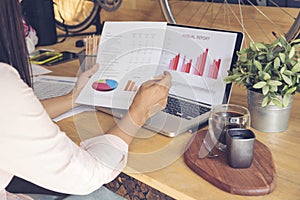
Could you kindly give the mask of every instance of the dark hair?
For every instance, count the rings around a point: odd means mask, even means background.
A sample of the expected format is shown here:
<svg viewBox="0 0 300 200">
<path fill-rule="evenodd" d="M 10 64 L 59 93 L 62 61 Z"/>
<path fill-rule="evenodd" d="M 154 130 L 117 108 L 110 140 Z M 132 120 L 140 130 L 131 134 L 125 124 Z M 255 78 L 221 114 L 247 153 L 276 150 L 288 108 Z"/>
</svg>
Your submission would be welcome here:
<svg viewBox="0 0 300 200">
<path fill-rule="evenodd" d="M 25 40 L 24 31 L 22 20 L 22 9 L 19 0 L 1 0 L 0 3 L 0 61 L 11 65 L 18 71 L 21 77 L 31 88 L 32 82 L 30 74 L 31 74 L 31 66 L 29 62 L 28 56 L 28 52 Z"/>
</svg>

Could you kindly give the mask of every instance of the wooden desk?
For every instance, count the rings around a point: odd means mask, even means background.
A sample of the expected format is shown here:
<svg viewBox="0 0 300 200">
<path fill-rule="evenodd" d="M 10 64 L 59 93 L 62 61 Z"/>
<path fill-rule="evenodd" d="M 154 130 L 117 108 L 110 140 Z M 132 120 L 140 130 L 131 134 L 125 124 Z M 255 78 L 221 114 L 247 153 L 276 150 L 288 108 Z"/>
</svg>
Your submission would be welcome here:
<svg viewBox="0 0 300 200">
<path fill-rule="evenodd" d="M 182 157 L 180 157 L 167 165 L 158 165 L 157 170 L 144 173 L 134 173 L 132 170 L 133 165 L 132 160 L 136 154 L 143 155 L 169 145 L 171 143 L 178 143 L 177 153 L 182 151 L 186 141 L 192 136 L 190 133 L 185 133 L 173 139 L 154 133 L 145 129 L 141 129 L 139 134 L 148 136 L 148 138 L 136 138 L 130 147 L 129 164 L 124 171 L 124 173 L 162 192 L 175 199 L 180 199 L 184 200 L 193 199 L 209 200 L 224 199 L 264 199 L 277 200 L 300 199 L 300 155 L 299 151 L 300 145 L 300 133 L 299 129 L 300 119 L 300 95 L 296 94 L 294 99 L 292 112 L 288 130 L 281 133 L 265 133 L 254 130 L 257 139 L 269 147 L 272 153 L 276 168 L 277 176 L 277 184 L 275 189 L 271 194 L 263 196 L 249 197 L 229 194 L 213 186 L 189 169 L 185 164 Z M 86 112 L 63 120 L 57 123 L 63 129 L 71 139 L 78 144 L 81 140 L 104 132 L 112 126 L 115 122 L 112 117 L 100 112 Z M 157 8 L 154 7 L 153 1 L 147 2 L 148 10 L 144 10 L 145 6 L 136 12 L 126 10 L 127 6 L 135 7 L 140 2 L 136 1 L 124 1 L 129 4 L 114 13 L 107 13 L 103 12 L 102 15 L 107 19 L 124 20 L 163 20 L 161 13 L 157 13 Z M 75 76 L 79 67 L 78 61 L 74 61 L 69 63 L 49 68 L 54 71 L 53 75 Z M 247 106 L 246 89 L 234 85 L 230 103 Z M 73 50 L 77 52 L 81 50 L 74 47 L 76 38 L 68 38 L 66 42 L 52 46 L 52 48 L 60 50 Z M 148 160 L 147 165 L 155 162 Z M 151 9 L 156 14 L 149 14 Z M 154 199 L 163 199 L 156 196 Z"/>
</svg>

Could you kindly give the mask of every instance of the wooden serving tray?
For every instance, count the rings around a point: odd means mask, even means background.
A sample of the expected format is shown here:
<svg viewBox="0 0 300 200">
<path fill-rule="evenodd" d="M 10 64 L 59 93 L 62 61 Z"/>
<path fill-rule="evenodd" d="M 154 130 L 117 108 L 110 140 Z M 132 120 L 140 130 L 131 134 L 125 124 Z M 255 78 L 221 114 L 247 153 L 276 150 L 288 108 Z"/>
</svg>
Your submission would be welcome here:
<svg viewBox="0 0 300 200">
<path fill-rule="evenodd" d="M 242 195 L 253 196 L 269 194 L 274 190 L 276 183 L 276 175 L 275 168 L 271 153 L 267 146 L 256 140 L 254 146 L 254 157 L 252 165 L 248 168 L 244 169 L 238 169 L 232 168 L 227 164 L 226 157 L 226 153 L 218 150 L 214 148 L 213 151 L 220 156 L 216 158 L 210 158 L 206 157 L 201 159 L 198 158 L 198 151 L 202 144 L 202 139 L 205 137 L 207 130 L 201 130 L 193 137 L 191 139 L 184 154 L 184 160 L 187 166 L 200 176 L 212 184 L 220 189 L 230 193 Z"/>
</svg>

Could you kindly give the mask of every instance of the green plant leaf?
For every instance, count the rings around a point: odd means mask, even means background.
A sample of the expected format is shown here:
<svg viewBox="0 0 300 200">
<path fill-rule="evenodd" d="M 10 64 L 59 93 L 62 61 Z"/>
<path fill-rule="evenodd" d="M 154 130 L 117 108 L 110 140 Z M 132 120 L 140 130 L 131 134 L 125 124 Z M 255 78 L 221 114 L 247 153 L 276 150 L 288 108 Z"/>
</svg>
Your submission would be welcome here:
<svg viewBox="0 0 300 200">
<path fill-rule="evenodd" d="M 291 94 L 295 92 L 297 88 L 298 87 L 293 87 L 289 89 L 286 91 L 286 94 Z"/>
<path fill-rule="evenodd" d="M 276 105 L 278 107 L 282 108 L 283 106 L 281 101 L 276 98 L 272 98 L 271 102 L 272 100 L 272 104 L 273 102 L 275 106 Z"/>
<path fill-rule="evenodd" d="M 284 53 L 279 53 L 279 57 L 282 63 L 285 63 L 285 59 L 286 57 Z"/>
<path fill-rule="evenodd" d="M 284 73 L 285 75 L 289 76 L 293 76 L 295 74 L 293 72 L 289 70 L 285 70 Z"/>
<path fill-rule="evenodd" d="M 260 62 L 256 60 L 253 61 L 253 62 L 256 67 L 259 71 L 262 71 L 262 66 Z"/>
<path fill-rule="evenodd" d="M 243 63 L 246 63 L 248 61 L 247 57 L 241 55 L 239 58 L 239 61 Z"/>
<path fill-rule="evenodd" d="M 270 93 L 269 96 L 271 102 L 271 98 L 272 99 L 277 97 L 275 93 Z"/>
<path fill-rule="evenodd" d="M 233 82 L 231 78 L 226 77 L 224 80 L 224 81 L 226 84 L 231 83 Z"/>
<path fill-rule="evenodd" d="M 299 61 L 296 65 L 295 64 L 291 70 L 293 73 L 297 73 L 300 72 L 300 63 Z"/>
<path fill-rule="evenodd" d="M 292 47 L 289 53 L 289 59 L 292 59 L 294 57 L 296 49 L 294 48 L 296 47 Z"/>
<path fill-rule="evenodd" d="M 282 82 L 281 82 L 277 80 L 269 80 L 268 83 L 269 85 L 274 86 L 278 86 L 282 85 Z"/>
<path fill-rule="evenodd" d="M 234 80 L 238 83 L 240 83 L 242 79 L 242 77 L 238 77 Z"/>
<path fill-rule="evenodd" d="M 269 91 L 269 87 L 270 86 L 266 85 L 262 88 L 262 92 L 265 97 L 268 93 Z"/>
<path fill-rule="evenodd" d="M 263 61 L 267 58 L 266 57 L 265 55 L 261 55 L 257 56 L 257 59 L 261 61 Z"/>
<path fill-rule="evenodd" d="M 274 58 L 272 51 L 271 53 L 268 53 L 267 56 L 267 61 L 273 62 L 272 61 Z"/>
<path fill-rule="evenodd" d="M 290 76 L 290 77 L 292 81 L 292 85 L 290 86 L 297 86 L 297 77 L 293 76 Z M 300 86 L 299 84 L 298 87 L 299 86 Z M 300 88 L 300 87 L 299 87 L 299 88 Z"/>
<path fill-rule="evenodd" d="M 278 87 L 276 86 L 270 86 L 269 90 L 274 93 L 275 92 L 277 92 L 278 91 Z"/>
<path fill-rule="evenodd" d="M 257 49 L 254 43 L 252 42 L 250 42 L 250 49 L 255 52 L 257 51 Z"/>
<path fill-rule="evenodd" d="M 272 44 L 273 47 L 280 46 L 281 48 L 282 45 L 280 41 L 280 37 L 279 39 L 276 39 Z"/>
<path fill-rule="evenodd" d="M 236 74 L 231 75 L 224 78 L 224 81 L 227 83 L 236 82 L 236 80 L 242 75 L 240 73 L 236 73 Z"/>
<path fill-rule="evenodd" d="M 266 80 L 270 80 L 271 78 L 271 77 L 268 73 L 264 73 L 263 79 Z"/>
<path fill-rule="evenodd" d="M 248 68 L 246 67 L 240 67 L 239 69 L 242 75 L 243 74 L 247 74 L 248 72 Z"/>
<path fill-rule="evenodd" d="M 280 65 L 280 58 L 276 57 L 274 61 L 274 69 L 278 69 Z"/>
<path fill-rule="evenodd" d="M 265 72 L 267 72 L 270 68 L 272 66 L 272 62 L 268 62 L 270 63 L 267 63 L 264 69 Z"/>
<path fill-rule="evenodd" d="M 285 83 L 289 84 L 287 85 L 292 85 L 292 80 L 287 76 L 283 74 L 282 73 L 282 77 Z"/>
<path fill-rule="evenodd" d="M 241 54 L 247 53 L 248 49 L 249 48 L 244 48 L 239 51 L 236 52 L 240 55 Z"/>
<path fill-rule="evenodd" d="M 263 99 L 261 106 L 264 107 L 268 105 L 269 103 L 269 97 L 267 96 L 266 95 Z"/>
<path fill-rule="evenodd" d="M 298 61 L 294 59 L 293 60 L 289 60 L 291 66 L 293 66 L 297 64 L 299 61 L 300 63 L 300 60 Z"/>
<path fill-rule="evenodd" d="M 258 71 L 258 77 L 259 79 L 263 79 L 265 72 L 261 71 Z"/>
<path fill-rule="evenodd" d="M 285 66 L 281 68 L 280 73 L 283 74 L 286 69 L 286 66 Z"/>
<path fill-rule="evenodd" d="M 253 85 L 253 88 L 258 89 L 262 88 L 268 83 L 264 81 L 259 81 L 261 82 L 257 82 L 257 83 Z"/>
<path fill-rule="evenodd" d="M 300 43 L 300 38 L 298 39 L 296 39 L 292 41 L 291 40 L 291 44 L 295 44 Z"/>
<path fill-rule="evenodd" d="M 281 45 L 281 46 L 285 46 L 287 43 L 287 42 L 284 36 L 280 36 L 282 37 L 278 38 Z"/>
<path fill-rule="evenodd" d="M 281 91 L 283 92 L 281 93 L 286 93 L 286 92 L 289 88 L 289 86 L 288 85 L 284 85 L 284 86 Z"/>
<path fill-rule="evenodd" d="M 289 105 L 290 99 L 290 94 L 285 94 L 282 101 L 283 107 L 287 107 Z"/>
<path fill-rule="evenodd" d="M 255 43 L 256 47 L 260 49 L 267 49 L 267 47 L 262 43 Z"/>
</svg>

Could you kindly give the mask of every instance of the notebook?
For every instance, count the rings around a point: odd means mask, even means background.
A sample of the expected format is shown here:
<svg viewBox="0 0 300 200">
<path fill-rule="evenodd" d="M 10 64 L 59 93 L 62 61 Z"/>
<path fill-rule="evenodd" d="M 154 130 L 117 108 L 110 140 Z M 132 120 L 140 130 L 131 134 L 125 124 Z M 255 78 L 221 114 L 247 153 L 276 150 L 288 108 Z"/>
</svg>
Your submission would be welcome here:
<svg viewBox="0 0 300 200">
<path fill-rule="evenodd" d="M 170 137 L 174 137 L 187 131 L 192 132 L 198 130 L 198 128 L 207 123 L 211 106 L 219 104 L 225 104 L 229 102 L 232 85 L 224 83 L 224 79 L 227 75 L 227 71 L 232 68 L 237 59 L 236 53 L 241 47 L 243 38 L 243 34 L 240 32 L 202 28 L 196 27 L 168 24 L 163 47 L 156 73 L 159 74 L 166 70 L 170 72 L 173 77 L 166 108 L 149 119 L 143 127 Z M 98 106 L 97 109 L 110 114 L 116 117 L 121 117 L 128 111 L 125 109 L 113 108 L 109 108 Z M 133 83 L 127 82 L 127 86 L 133 88 Z"/>
</svg>

